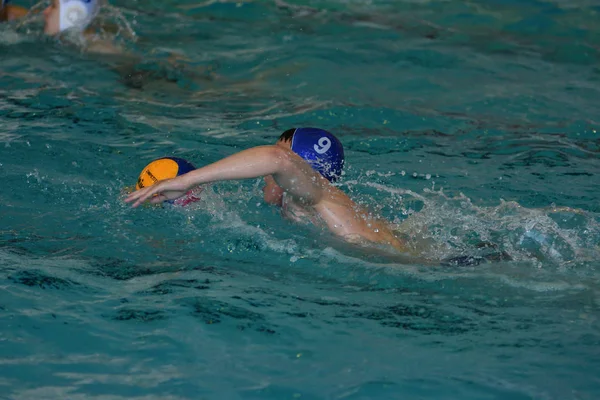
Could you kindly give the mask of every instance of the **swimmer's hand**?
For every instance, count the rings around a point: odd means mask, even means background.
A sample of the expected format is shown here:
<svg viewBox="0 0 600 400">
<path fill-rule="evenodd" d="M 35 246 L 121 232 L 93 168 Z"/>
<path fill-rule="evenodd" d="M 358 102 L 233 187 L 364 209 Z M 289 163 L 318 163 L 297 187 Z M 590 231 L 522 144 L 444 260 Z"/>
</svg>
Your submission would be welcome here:
<svg viewBox="0 0 600 400">
<path fill-rule="evenodd" d="M 133 207 L 136 207 L 148 200 L 152 204 L 157 204 L 167 200 L 174 200 L 183 196 L 188 192 L 189 186 L 187 185 L 185 180 L 179 179 L 167 179 L 145 188 L 140 189 L 128 195 L 124 202 L 129 203 L 133 202 Z"/>
</svg>

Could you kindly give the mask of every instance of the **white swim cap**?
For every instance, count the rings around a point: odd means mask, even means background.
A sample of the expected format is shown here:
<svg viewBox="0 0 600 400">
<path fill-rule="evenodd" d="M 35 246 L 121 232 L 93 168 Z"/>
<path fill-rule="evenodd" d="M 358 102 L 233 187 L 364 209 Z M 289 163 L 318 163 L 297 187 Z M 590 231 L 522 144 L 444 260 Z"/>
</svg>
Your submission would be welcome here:
<svg viewBox="0 0 600 400">
<path fill-rule="evenodd" d="M 86 28 L 97 14 L 99 7 L 99 0 L 60 0 L 60 32 L 72 28 L 76 28 L 82 30 Z"/>
</svg>

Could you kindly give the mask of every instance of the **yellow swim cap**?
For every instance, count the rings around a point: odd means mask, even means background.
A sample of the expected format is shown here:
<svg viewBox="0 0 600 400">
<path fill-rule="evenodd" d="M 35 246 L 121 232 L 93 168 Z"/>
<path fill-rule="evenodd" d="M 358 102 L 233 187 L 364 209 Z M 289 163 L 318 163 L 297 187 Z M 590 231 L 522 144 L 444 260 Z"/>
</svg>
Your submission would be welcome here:
<svg viewBox="0 0 600 400">
<path fill-rule="evenodd" d="M 170 179 L 194 170 L 195 168 L 192 164 L 182 158 L 169 157 L 158 159 L 153 161 L 143 169 L 137 181 L 136 190 L 150 186 L 161 180 Z"/>
</svg>

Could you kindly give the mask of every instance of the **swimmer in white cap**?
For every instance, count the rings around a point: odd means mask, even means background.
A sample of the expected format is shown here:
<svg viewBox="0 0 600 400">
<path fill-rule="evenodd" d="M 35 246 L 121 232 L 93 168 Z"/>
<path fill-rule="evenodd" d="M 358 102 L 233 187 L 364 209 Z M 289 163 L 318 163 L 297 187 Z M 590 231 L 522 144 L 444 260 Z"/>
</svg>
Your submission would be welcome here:
<svg viewBox="0 0 600 400">
<path fill-rule="evenodd" d="M 134 89 L 142 89 L 149 85 L 151 90 L 174 91 L 187 90 L 196 86 L 202 87 L 216 80 L 216 74 L 211 67 L 192 67 L 188 64 L 180 61 L 180 55 L 173 54 L 165 60 L 157 60 L 154 68 L 144 68 L 144 62 L 147 54 L 143 56 L 128 51 L 104 35 L 112 27 L 103 23 L 99 33 L 95 29 L 97 24 L 94 20 L 99 14 L 101 9 L 105 4 L 105 0 L 51 0 L 50 4 L 43 12 L 45 22 L 44 31 L 46 35 L 74 41 L 70 43 L 89 54 L 102 55 L 100 61 L 122 76 L 122 82 L 127 86 Z M 255 82 L 239 84 L 242 89 Z M 105 57 L 107 55 L 116 57 Z"/>
<path fill-rule="evenodd" d="M 104 3 L 104 0 L 51 0 L 50 4 L 43 12 L 45 22 L 44 31 L 45 35 L 61 37 L 65 34 L 73 34 L 68 36 L 75 39 L 80 38 L 84 40 L 76 44 L 88 53 L 92 53 L 116 55 L 116 58 L 101 59 L 111 65 L 113 69 L 123 76 L 123 81 L 133 87 L 144 86 L 140 81 L 166 80 L 167 73 L 159 71 L 136 71 L 136 65 L 142 61 L 141 57 L 118 47 L 109 39 L 97 34 L 92 25 Z M 170 67 L 177 68 L 178 64 L 169 58 L 166 68 Z M 102 31 L 106 30 L 111 25 L 102 25 Z M 194 70 L 189 72 L 193 74 Z"/>
</svg>

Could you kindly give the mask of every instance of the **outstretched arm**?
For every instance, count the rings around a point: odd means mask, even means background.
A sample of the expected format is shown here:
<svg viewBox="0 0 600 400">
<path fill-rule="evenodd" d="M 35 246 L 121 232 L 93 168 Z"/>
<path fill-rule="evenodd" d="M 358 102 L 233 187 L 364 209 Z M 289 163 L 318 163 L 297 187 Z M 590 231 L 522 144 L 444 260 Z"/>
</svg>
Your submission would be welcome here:
<svg viewBox="0 0 600 400">
<path fill-rule="evenodd" d="M 151 198 L 150 202 L 155 203 L 178 198 L 193 186 L 220 181 L 246 179 L 272 175 L 278 185 L 291 195 L 301 201 L 308 204 L 314 204 L 320 201 L 327 181 L 307 163 L 300 157 L 285 147 L 277 145 L 250 148 L 188 173 L 172 179 L 162 181 L 143 189 L 134 192 L 126 198 L 125 202 L 133 202 L 133 207 L 137 207 L 145 201 Z"/>
</svg>

